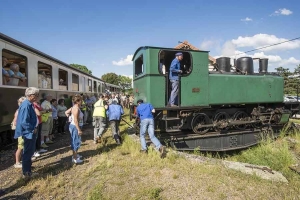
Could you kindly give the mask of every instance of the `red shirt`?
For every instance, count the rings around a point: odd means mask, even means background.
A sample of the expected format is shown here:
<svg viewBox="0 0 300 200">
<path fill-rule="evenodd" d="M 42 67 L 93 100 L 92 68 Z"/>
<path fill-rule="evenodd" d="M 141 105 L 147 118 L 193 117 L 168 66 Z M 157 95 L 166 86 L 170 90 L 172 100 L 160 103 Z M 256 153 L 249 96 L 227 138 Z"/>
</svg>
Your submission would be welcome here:
<svg viewBox="0 0 300 200">
<path fill-rule="evenodd" d="M 38 109 L 40 111 L 44 110 L 42 108 L 38 103 L 34 102 L 34 104 L 33 102 L 34 108 Z M 39 124 L 43 123 L 42 122 L 42 116 L 37 116 L 38 118 Z"/>
</svg>

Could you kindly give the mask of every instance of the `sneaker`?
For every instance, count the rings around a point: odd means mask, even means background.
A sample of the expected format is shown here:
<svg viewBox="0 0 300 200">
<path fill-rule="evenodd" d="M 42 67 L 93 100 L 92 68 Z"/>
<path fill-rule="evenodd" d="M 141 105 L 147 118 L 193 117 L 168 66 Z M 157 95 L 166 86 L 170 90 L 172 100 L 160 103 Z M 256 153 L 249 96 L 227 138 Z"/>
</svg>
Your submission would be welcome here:
<svg viewBox="0 0 300 200">
<path fill-rule="evenodd" d="M 16 163 L 15 165 L 14 163 L 14 168 L 22 168 L 22 164 L 20 163 Z"/>
<path fill-rule="evenodd" d="M 73 159 L 73 158 L 72 156 L 72 162 L 76 164 L 79 164 L 83 162 L 84 161 L 79 159 L 81 158 Z"/>
<path fill-rule="evenodd" d="M 79 158 L 79 159 L 83 157 L 84 156 L 82 156 L 79 154 L 77 154 L 77 158 Z"/>
<path fill-rule="evenodd" d="M 33 156 L 34 157 L 40 157 L 40 156 L 39 152 L 35 152 Z"/>
<path fill-rule="evenodd" d="M 140 153 L 147 154 L 147 150 L 140 150 Z"/>
<path fill-rule="evenodd" d="M 46 148 L 50 147 L 48 146 L 44 143 L 40 145 L 42 146 L 40 147 Z"/>
<path fill-rule="evenodd" d="M 41 149 L 37 152 L 42 153 L 44 153 L 48 151 L 45 149 Z"/>
<path fill-rule="evenodd" d="M 55 143 L 51 140 L 49 140 L 44 143 L 48 144 L 51 144 Z"/>
<path fill-rule="evenodd" d="M 164 158 L 166 154 L 166 147 L 165 146 L 161 146 L 159 149 L 161 159 L 162 158 Z"/>
</svg>

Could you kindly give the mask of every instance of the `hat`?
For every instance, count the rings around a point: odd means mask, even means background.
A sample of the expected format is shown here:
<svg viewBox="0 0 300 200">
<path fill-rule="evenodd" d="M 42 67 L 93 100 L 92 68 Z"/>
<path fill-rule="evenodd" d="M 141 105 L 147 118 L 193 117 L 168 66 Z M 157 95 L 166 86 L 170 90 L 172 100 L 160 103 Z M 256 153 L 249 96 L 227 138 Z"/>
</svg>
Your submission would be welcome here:
<svg viewBox="0 0 300 200">
<path fill-rule="evenodd" d="M 140 98 L 137 102 L 137 104 L 142 103 L 143 103 L 143 100 L 141 99 Z"/>
<path fill-rule="evenodd" d="M 174 55 L 177 56 L 183 55 L 182 52 L 179 52 Z"/>
</svg>

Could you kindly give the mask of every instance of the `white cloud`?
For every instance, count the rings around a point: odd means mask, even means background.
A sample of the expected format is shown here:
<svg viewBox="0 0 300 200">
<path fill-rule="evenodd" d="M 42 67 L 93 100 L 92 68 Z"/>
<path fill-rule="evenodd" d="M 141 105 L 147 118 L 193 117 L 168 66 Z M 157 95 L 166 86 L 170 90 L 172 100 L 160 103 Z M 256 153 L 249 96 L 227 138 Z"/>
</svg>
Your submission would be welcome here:
<svg viewBox="0 0 300 200">
<path fill-rule="evenodd" d="M 201 43 L 200 48 L 202 50 L 207 50 L 214 46 L 215 42 L 216 41 L 210 40 L 205 40 Z"/>
<path fill-rule="evenodd" d="M 288 16 L 286 15 L 291 15 L 293 12 L 292 11 L 285 8 L 281 9 L 276 10 L 273 14 L 269 15 L 272 16 L 285 15 Z"/>
<path fill-rule="evenodd" d="M 112 61 L 113 66 L 114 65 L 121 66 L 131 65 L 132 64 L 132 60 L 133 56 L 132 54 L 130 55 L 126 55 L 128 56 L 124 59 L 122 58 L 118 61 Z"/>
<path fill-rule="evenodd" d="M 232 43 L 238 47 L 250 47 L 257 48 L 265 46 L 283 42 L 287 41 L 288 39 L 283 38 L 279 38 L 274 35 L 264 34 L 256 34 L 256 35 L 249 37 L 244 37 L 240 36 L 236 39 L 231 40 Z M 300 40 L 296 40 L 292 41 L 277 45 L 266 48 L 261 51 L 283 50 L 286 50 L 300 48 Z"/>
<path fill-rule="evenodd" d="M 245 19 L 241 19 L 241 21 L 246 22 L 253 21 L 251 18 L 247 17 Z"/>
<path fill-rule="evenodd" d="M 235 50 L 236 48 L 234 44 L 230 41 L 226 41 L 228 42 L 225 42 L 222 48 L 222 51 L 221 52 L 223 56 L 231 56 L 235 54 Z"/>
</svg>

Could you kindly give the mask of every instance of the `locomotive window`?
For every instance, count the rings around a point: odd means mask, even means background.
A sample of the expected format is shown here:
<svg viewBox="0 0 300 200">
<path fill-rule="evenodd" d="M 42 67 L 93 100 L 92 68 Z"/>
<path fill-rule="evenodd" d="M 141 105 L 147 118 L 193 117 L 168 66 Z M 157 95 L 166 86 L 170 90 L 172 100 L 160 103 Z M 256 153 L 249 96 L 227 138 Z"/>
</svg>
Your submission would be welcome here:
<svg viewBox="0 0 300 200">
<path fill-rule="evenodd" d="M 164 75 L 165 73 L 169 73 L 170 66 L 172 62 L 175 58 L 176 57 L 175 55 L 178 51 L 165 51 L 165 50 L 159 52 L 159 57 L 158 70 L 160 74 Z M 180 62 L 180 68 L 182 71 L 182 76 L 188 76 L 192 71 L 192 58 L 190 53 L 189 52 L 185 52 L 179 51 L 182 52 L 183 54 L 183 58 Z"/>
<path fill-rule="evenodd" d="M 90 79 L 88 79 L 88 91 L 91 92 L 92 92 L 92 80 Z"/>
<path fill-rule="evenodd" d="M 26 57 L 8 50 L 4 49 L 2 51 L 2 67 L 3 85 L 19 86 L 26 87 L 27 87 L 27 59 Z"/>
<path fill-rule="evenodd" d="M 79 91 L 79 76 L 76 74 L 72 74 L 72 91 Z"/>
<path fill-rule="evenodd" d="M 143 55 L 140 56 L 140 57 L 135 60 L 135 76 L 138 76 L 142 74 L 144 70 L 143 67 L 144 69 L 143 60 Z"/>
<path fill-rule="evenodd" d="M 97 92 L 97 82 L 95 81 L 93 81 L 93 92 Z"/>
<path fill-rule="evenodd" d="M 39 88 L 48 89 L 52 89 L 52 66 L 41 62 L 38 62 L 38 86 Z"/>
<path fill-rule="evenodd" d="M 68 72 L 62 69 L 59 69 L 59 90 L 68 90 Z"/>
</svg>

